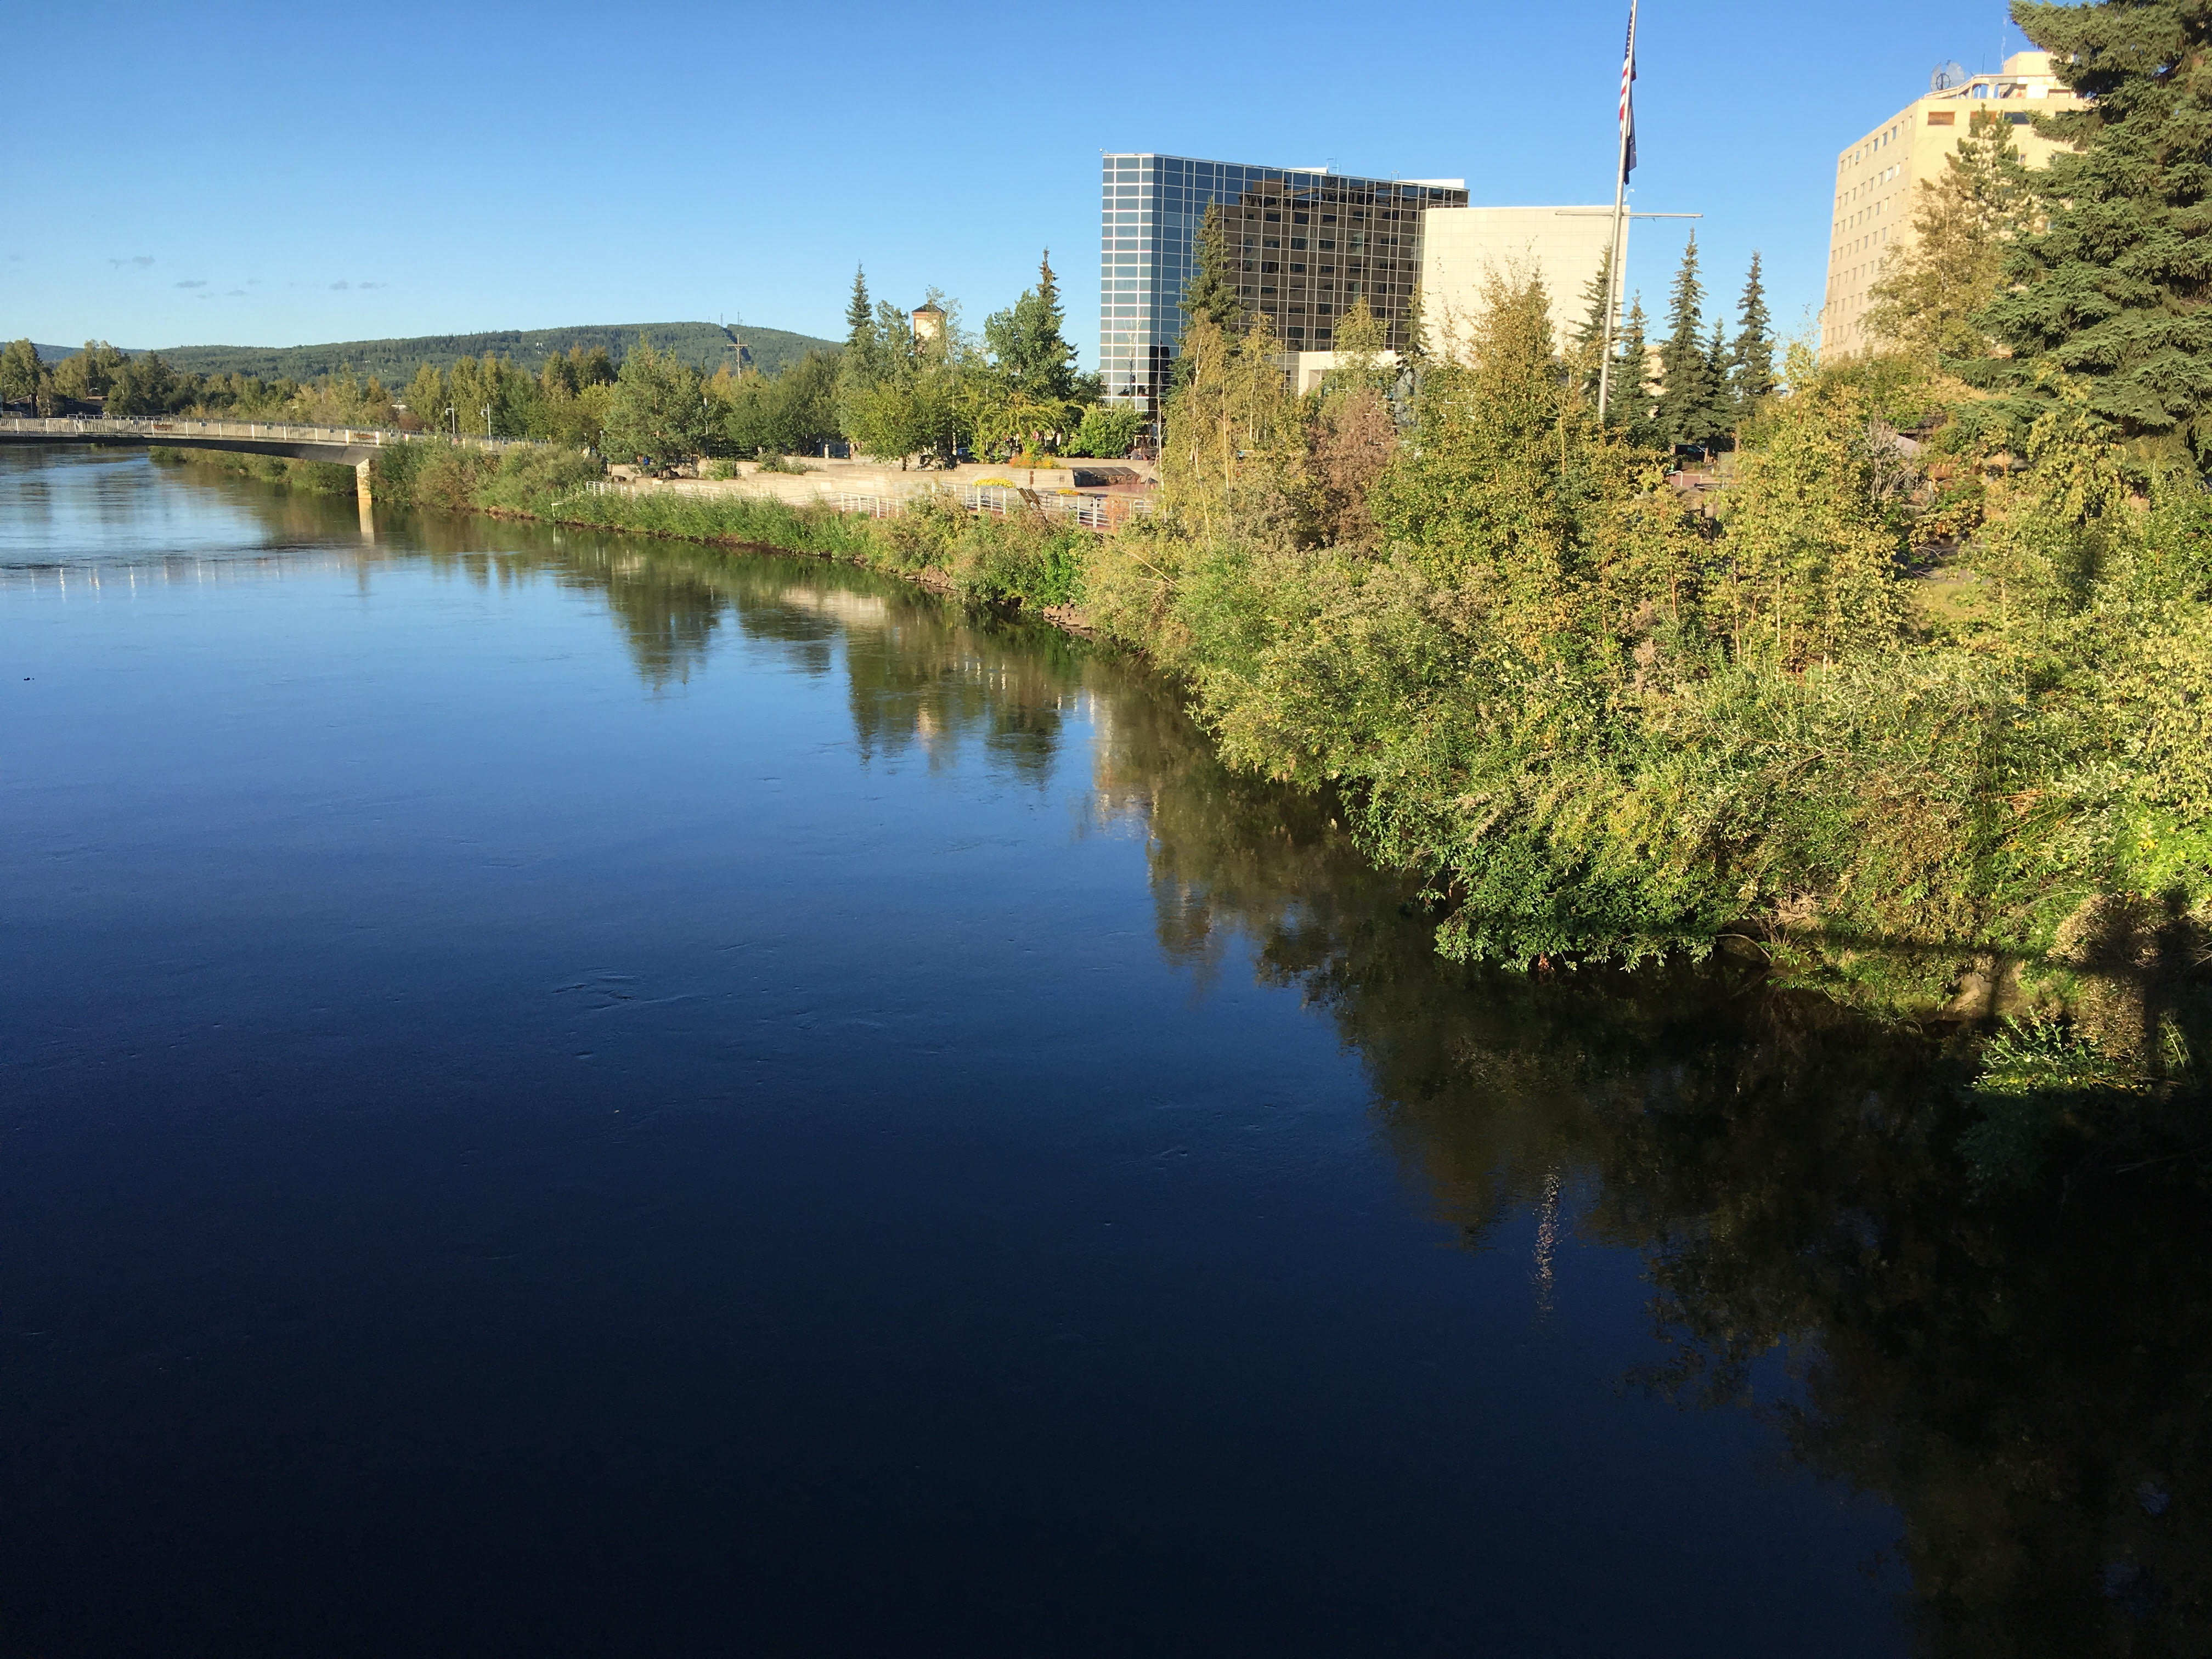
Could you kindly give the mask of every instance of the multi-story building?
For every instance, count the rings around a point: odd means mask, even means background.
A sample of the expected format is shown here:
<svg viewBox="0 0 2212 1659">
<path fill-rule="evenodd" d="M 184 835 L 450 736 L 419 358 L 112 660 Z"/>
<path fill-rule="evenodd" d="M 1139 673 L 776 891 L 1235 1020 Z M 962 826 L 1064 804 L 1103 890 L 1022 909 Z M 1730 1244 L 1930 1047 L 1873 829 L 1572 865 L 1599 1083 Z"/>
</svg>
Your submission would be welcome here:
<svg viewBox="0 0 2212 1659">
<path fill-rule="evenodd" d="M 2010 57 L 1998 74 L 1954 78 L 1939 72 L 1929 92 L 1839 153 L 1836 171 L 1831 248 L 1821 324 L 1822 354 L 1852 355 L 1875 343 L 1865 325 L 1872 285 L 1881 277 L 1885 263 L 1910 243 L 1917 183 L 1940 179 L 1976 112 L 1989 111 L 2014 125 L 2016 145 L 2030 166 L 2043 166 L 2058 145 L 2037 135 L 2031 125 L 2034 115 L 2081 107 L 2081 100 L 2055 78 L 2049 53 L 2030 51 Z"/>
<path fill-rule="evenodd" d="M 1107 395 L 1150 410 L 1164 391 L 1183 322 L 1178 302 L 1195 270 L 1194 238 L 1208 203 L 1218 201 L 1240 267 L 1240 295 L 1248 315 L 1268 315 L 1287 352 L 1328 350 L 1336 319 L 1359 296 L 1386 325 L 1391 349 L 1403 349 L 1410 306 L 1421 269 L 1422 214 L 1427 208 L 1466 206 L 1464 181 L 1355 179 L 1322 169 L 1282 169 L 1146 154 L 1106 155 L 1103 164 L 1100 362 Z"/>
</svg>

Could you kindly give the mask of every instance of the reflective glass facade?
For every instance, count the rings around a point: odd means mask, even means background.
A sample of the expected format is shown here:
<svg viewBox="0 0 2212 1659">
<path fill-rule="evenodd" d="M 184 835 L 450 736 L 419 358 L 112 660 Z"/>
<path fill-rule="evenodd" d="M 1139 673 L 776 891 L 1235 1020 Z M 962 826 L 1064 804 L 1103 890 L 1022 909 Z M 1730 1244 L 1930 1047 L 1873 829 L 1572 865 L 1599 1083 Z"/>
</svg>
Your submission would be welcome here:
<svg viewBox="0 0 2212 1659">
<path fill-rule="evenodd" d="M 1466 207 L 1465 188 L 1148 155 L 1111 155 L 1103 162 L 1101 365 L 1108 396 L 1150 408 L 1165 385 L 1183 319 L 1178 303 L 1193 273 L 1194 236 L 1209 200 L 1218 200 L 1241 266 L 1241 297 L 1249 315 L 1268 314 L 1286 350 L 1331 349 L 1335 317 L 1360 295 L 1389 328 L 1391 348 L 1403 349 L 1407 311 L 1420 268 L 1421 212 L 1430 207 Z"/>
</svg>

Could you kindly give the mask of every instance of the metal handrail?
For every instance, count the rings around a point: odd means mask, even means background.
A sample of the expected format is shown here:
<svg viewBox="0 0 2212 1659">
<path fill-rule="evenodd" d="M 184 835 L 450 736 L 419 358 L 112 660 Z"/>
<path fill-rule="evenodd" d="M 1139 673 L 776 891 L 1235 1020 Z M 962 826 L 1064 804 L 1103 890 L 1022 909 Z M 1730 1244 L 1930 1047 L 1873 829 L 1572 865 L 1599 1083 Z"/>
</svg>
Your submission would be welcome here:
<svg viewBox="0 0 2212 1659">
<path fill-rule="evenodd" d="M 225 438 L 330 445 L 336 447 L 380 447 L 417 441 L 454 442 L 489 448 L 532 447 L 538 441 L 428 432 L 406 433 L 387 428 L 321 427 L 288 422 L 217 421 L 146 416 L 0 416 L 0 431 L 27 435 L 114 435 Z"/>
</svg>

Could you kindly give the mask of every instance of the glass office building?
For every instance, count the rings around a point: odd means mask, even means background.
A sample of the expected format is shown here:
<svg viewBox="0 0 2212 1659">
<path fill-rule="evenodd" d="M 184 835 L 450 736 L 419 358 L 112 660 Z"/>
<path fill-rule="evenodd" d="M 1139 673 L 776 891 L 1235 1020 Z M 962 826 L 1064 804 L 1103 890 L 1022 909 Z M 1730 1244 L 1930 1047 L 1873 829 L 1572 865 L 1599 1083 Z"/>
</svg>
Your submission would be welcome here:
<svg viewBox="0 0 2212 1659">
<path fill-rule="evenodd" d="M 1241 296 L 1248 315 L 1269 315 L 1286 351 L 1331 349 L 1334 319 L 1359 295 L 1387 326 L 1391 348 L 1403 349 L 1407 310 L 1420 267 L 1421 213 L 1429 207 L 1465 207 L 1468 193 L 1460 182 L 1385 180 L 1152 155 L 1107 155 L 1103 162 L 1101 363 L 1107 396 L 1151 410 L 1165 386 L 1183 320 L 1178 302 L 1194 270 L 1194 237 L 1209 201 L 1218 200 L 1240 267 Z"/>
</svg>

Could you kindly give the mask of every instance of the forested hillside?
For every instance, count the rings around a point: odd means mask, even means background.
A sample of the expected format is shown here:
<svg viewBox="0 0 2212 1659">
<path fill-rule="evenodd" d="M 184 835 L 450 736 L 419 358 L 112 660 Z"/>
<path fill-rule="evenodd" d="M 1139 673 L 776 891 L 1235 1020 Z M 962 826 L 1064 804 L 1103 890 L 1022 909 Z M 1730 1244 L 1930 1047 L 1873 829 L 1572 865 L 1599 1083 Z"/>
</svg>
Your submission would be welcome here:
<svg viewBox="0 0 2212 1659">
<path fill-rule="evenodd" d="M 495 355 L 509 357 L 517 368 L 535 374 L 549 357 L 576 349 L 604 348 L 617 364 L 641 337 L 659 350 L 709 374 L 726 366 L 733 374 L 747 365 L 739 359 L 740 339 L 750 366 L 771 374 L 800 360 L 810 349 L 836 349 L 836 343 L 783 331 L 750 326 L 727 329 L 702 321 L 648 324 L 601 325 L 276 347 L 191 345 L 161 349 L 159 355 L 176 371 L 207 374 L 237 374 L 268 380 L 307 381 L 347 368 L 391 385 L 404 385 L 425 363 L 443 372 L 462 359 Z"/>
</svg>

